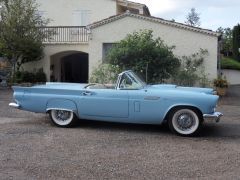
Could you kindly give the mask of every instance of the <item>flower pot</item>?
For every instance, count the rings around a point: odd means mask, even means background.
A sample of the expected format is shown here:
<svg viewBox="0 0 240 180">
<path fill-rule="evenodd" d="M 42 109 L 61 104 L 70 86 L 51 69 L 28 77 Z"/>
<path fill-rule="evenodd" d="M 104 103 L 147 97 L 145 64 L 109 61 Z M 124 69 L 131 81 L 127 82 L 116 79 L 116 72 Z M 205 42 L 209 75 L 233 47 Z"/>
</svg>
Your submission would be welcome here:
<svg viewBox="0 0 240 180">
<path fill-rule="evenodd" d="M 218 87 L 215 89 L 217 90 L 217 94 L 220 96 L 225 96 L 227 91 L 227 88 L 226 87 L 222 88 Z"/>
</svg>

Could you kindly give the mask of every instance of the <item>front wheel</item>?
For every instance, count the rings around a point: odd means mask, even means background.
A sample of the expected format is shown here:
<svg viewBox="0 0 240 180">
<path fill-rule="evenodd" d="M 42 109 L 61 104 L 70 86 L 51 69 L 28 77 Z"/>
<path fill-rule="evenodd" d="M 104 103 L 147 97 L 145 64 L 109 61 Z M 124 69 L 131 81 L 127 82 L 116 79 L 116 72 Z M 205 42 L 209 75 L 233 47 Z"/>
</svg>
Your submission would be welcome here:
<svg viewBox="0 0 240 180">
<path fill-rule="evenodd" d="M 178 134 L 182 136 L 192 136 L 198 133 L 199 130 L 201 125 L 201 118 L 198 112 L 193 109 L 183 108 L 179 108 L 174 110 L 170 113 L 170 114 L 168 122 L 169 126 L 169 127 L 173 132 Z"/>
<path fill-rule="evenodd" d="M 60 110 L 51 110 L 49 114 L 52 121 L 56 126 L 61 127 L 71 127 L 76 124 L 76 119 L 77 119 L 75 115 L 72 111 Z"/>
</svg>

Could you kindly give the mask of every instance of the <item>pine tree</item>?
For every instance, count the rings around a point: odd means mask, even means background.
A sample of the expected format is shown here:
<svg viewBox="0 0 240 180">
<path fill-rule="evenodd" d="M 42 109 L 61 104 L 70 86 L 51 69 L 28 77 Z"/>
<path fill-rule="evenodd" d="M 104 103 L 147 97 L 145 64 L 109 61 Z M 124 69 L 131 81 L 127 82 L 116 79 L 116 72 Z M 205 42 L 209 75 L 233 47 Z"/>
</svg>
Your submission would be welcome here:
<svg viewBox="0 0 240 180">
<path fill-rule="evenodd" d="M 200 14 L 196 12 L 196 9 L 195 8 L 191 8 L 191 10 L 188 14 L 186 18 L 187 18 L 187 22 L 186 20 L 185 23 L 191 26 L 196 27 L 200 27 L 201 24 L 200 19 Z"/>
<path fill-rule="evenodd" d="M 233 40 L 233 36 L 232 32 L 233 33 L 231 28 L 227 27 L 229 28 L 225 28 L 219 27 L 217 30 L 217 32 L 221 34 L 222 36 L 222 50 L 221 48 L 222 54 L 223 52 L 225 56 L 232 56 L 233 46 L 232 48 L 233 42 L 232 44 Z"/>
<path fill-rule="evenodd" d="M 239 53 L 240 49 L 240 24 L 239 24 L 233 28 L 233 56 L 236 60 L 240 61 L 240 51 Z"/>
</svg>

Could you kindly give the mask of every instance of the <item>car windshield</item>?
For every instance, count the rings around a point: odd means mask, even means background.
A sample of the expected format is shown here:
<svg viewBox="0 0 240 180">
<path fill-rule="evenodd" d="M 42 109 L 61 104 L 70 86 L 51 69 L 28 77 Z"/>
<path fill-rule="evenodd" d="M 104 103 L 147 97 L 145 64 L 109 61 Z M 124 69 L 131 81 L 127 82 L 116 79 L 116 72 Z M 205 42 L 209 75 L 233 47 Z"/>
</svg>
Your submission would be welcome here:
<svg viewBox="0 0 240 180">
<path fill-rule="evenodd" d="M 128 74 L 134 81 L 143 87 L 145 87 L 147 85 L 143 79 L 142 80 L 141 76 L 138 75 L 132 71 L 131 70 Z"/>
<path fill-rule="evenodd" d="M 121 79 L 118 86 L 119 89 L 140 89 L 145 87 L 146 85 L 146 83 L 133 72 L 131 71 L 127 71 L 122 74 Z"/>
</svg>

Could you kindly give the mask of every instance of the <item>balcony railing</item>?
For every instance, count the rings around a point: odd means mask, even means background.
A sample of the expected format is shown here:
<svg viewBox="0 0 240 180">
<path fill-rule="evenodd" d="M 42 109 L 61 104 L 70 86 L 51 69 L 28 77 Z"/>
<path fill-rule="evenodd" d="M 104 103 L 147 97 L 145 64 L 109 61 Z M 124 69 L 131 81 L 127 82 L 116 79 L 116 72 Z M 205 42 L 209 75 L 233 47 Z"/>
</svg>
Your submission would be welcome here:
<svg viewBox="0 0 240 180">
<path fill-rule="evenodd" d="M 45 27 L 41 27 L 42 32 L 44 33 L 46 37 L 43 42 L 46 43 L 60 43 L 58 44 L 65 43 L 81 43 L 88 42 L 89 40 L 88 31 L 86 27 L 84 26 L 49 26 Z"/>
</svg>

